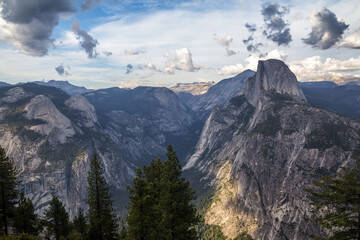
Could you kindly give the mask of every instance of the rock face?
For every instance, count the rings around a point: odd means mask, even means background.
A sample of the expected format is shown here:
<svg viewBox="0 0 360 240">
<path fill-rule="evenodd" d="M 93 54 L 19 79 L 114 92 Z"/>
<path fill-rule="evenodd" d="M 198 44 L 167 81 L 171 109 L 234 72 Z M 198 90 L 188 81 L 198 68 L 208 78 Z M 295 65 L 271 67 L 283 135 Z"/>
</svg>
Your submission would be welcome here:
<svg viewBox="0 0 360 240">
<path fill-rule="evenodd" d="M 96 113 L 95 107 L 89 103 L 85 97 L 81 95 L 74 95 L 69 98 L 69 99 L 65 101 L 65 104 L 70 108 L 74 110 L 79 111 L 82 117 L 77 123 L 81 126 L 83 125 L 86 127 L 94 127 L 95 125 L 98 121 Z"/>
<path fill-rule="evenodd" d="M 252 70 L 247 70 L 243 72 L 232 78 L 222 80 L 218 83 L 210 88 L 205 94 L 194 96 L 187 93 L 179 94 L 180 99 L 184 102 L 184 104 L 198 114 L 199 117 L 205 121 L 214 107 L 218 106 L 223 107 L 227 105 L 231 98 L 237 95 L 242 94 L 246 86 L 247 79 L 251 77 L 255 74 Z"/>
<path fill-rule="evenodd" d="M 249 79 L 246 86 L 245 95 L 248 101 L 253 105 L 257 105 L 259 100 L 263 97 L 266 92 L 274 92 L 280 94 L 286 94 L 290 96 L 299 100 L 306 101 L 305 97 L 297 81 L 296 77 L 282 61 L 273 59 L 265 61 L 259 61 L 256 74 L 254 78 Z"/>
<path fill-rule="evenodd" d="M 304 189 L 310 188 L 313 180 L 323 175 L 334 174 L 340 167 L 349 163 L 353 154 L 359 153 L 360 135 L 360 124 L 356 121 L 312 107 L 307 103 L 296 79 L 284 63 L 276 60 L 261 61 L 255 77 L 248 79 L 246 91 L 243 95 L 234 97 L 225 108 L 216 108 L 206 122 L 194 152 L 188 159 L 185 167 L 187 174 L 196 174 L 200 177 L 201 192 L 212 193 L 205 216 L 205 223 L 219 225 L 226 236 L 233 238 L 245 230 L 255 239 L 308 239 L 310 234 L 316 232 L 318 228 L 311 223 L 303 219 L 310 214 L 309 196 Z"/>
<path fill-rule="evenodd" d="M 192 83 L 179 83 L 169 89 L 177 93 L 181 93 L 181 92 L 185 93 L 189 93 L 195 96 L 196 95 L 201 95 L 206 93 L 210 87 L 214 86 L 216 84 L 213 82 L 196 82 Z"/>
<path fill-rule="evenodd" d="M 61 143 L 65 143 L 67 138 L 73 136 L 75 133 L 75 131 L 70 120 L 59 111 L 52 102 L 49 98 L 43 95 L 38 95 L 30 100 L 30 102 L 24 107 L 25 115 L 26 119 L 33 120 L 41 120 L 45 123 L 43 124 L 36 125 L 29 128 L 31 130 L 40 133 L 41 135 L 48 136 L 52 134 L 56 140 L 57 140 Z"/>
</svg>

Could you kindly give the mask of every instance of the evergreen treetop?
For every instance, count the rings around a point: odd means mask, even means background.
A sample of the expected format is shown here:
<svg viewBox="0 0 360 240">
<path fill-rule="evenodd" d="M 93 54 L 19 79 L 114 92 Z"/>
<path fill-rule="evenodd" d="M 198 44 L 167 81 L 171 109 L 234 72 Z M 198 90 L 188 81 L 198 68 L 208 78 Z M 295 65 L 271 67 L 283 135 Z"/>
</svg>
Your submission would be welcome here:
<svg viewBox="0 0 360 240">
<path fill-rule="evenodd" d="M 335 178 L 327 177 L 329 176 L 322 177 L 320 181 L 314 181 L 315 189 L 306 190 L 312 194 L 312 199 L 311 203 L 314 207 L 312 212 L 316 222 L 320 224 L 324 229 L 318 236 L 313 236 L 313 238 L 318 239 L 340 240 L 345 239 L 360 239 L 360 159 L 356 157 L 356 167 L 352 169 L 343 166 Z"/>
<path fill-rule="evenodd" d="M 69 219 L 69 215 L 65 209 L 65 207 L 62 203 L 57 197 L 53 197 L 53 199 L 51 200 L 49 209 L 45 212 L 45 218 L 47 222 L 47 226 L 50 233 L 50 234 L 54 236 L 56 240 L 60 240 L 60 239 L 65 237 L 69 234 L 70 230 Z"/>
<path fill-rule="evenodd" d="M 87 190 L 88 194 L 87 203 L 89 207 L 88 217 L 90 226 L 89 227 L 89 239 L 108 240 L 117 239 L 117 227 L 116 218 L 113 212 L 112 201 L 106 181 L 104 176 L 104 171 L 102 165 L 98 156 L 94 153 L 93 157 L 90 163 L 90 170 L 88 174 L 88 186 Z"/>
<path fill-rule="evenodd" d="M 15 204 L 17 203 L 18 193 L 17 187 L 19 183 L 16 176 L 17 172 L 15 166 L 13 162 L 6 154 L 4 149 L 0 146 L 0 198 L 1 220 L 1 224 L 4 228 L 5 235 L 8 235 L 9 218 L 10 219 L 14 217 L 15 209 Z"/>
<path fill-rule="evenodd" d="M 24 193 L 21 192 L 19 202 L 15 212 L 15 219 L 14 223 L 15 231 L 18 233 L 22 233 L 34 235 L 37 235 L 38 231 L 37 226 L 37 220 L 36 216 L 34 212 L 34 207 L 30 199 L 26 198 L 25 199 Z"/>
</svg>

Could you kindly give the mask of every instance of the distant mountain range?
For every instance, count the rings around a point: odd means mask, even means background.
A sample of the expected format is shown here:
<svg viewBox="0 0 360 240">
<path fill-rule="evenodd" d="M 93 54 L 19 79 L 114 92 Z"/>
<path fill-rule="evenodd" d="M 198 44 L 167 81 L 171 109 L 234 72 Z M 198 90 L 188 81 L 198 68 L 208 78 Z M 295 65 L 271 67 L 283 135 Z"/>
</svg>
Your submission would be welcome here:
<svg viewBox="0 0 360 240">
<path fill-rule="evenodd" d="M 184 175 L 190 180 L 198 195 L 198 206 L 205 214 L 205 224 L 218 225 L 225 235 L 232 238 L 245 231 L 255 239 L 308 239 L 309 234 L 317 232 L 317 226 L 304 220 L 310 211 L 309 198 L 304 189 L 310 187 L 313 180 L 323 175 L 333 175 L 341 167 L 351 162 L 351 155 L 360 153 L 360 88 L 357 84 L 337 85 L 331 82 L 298 83 L 296 77 L 283 62 L 276 60 L 259 61 L 257 72 L 248 70 L 232 78 L 225 79 L 210 87 L 205 93 L 197 95 L 181 91 L 176 93 L 170 89 L 155 87 L 138 87 L 134 89 L 113 88 L 94 90 L 78 87 L 62 81 L 39 82 L 0 86 L 0 145 L 5 148 L 8 155 L 14 159 L 21 178 L 21 189 L 34 203 L 37 213 L 42 214 L 47 207 L 53 195 L 59 197 L 65 204 L 71 216 L 75 215 L 79 206 L 85 207 L 87 176 L 90 156 L 96 151 L 104 165 L 106 179 L 110 185 L 117 211 L 124 211 L 128 196 L 126 185 L 130 184 L 136 169 L 157 157 L 164 157 L 167 145 L 172 143 L 184 168 Z M 195 94 L 205 90 L 201 83 L 191 87 L 179 85 L 177 89 L 184 89 Z"/>
</svg>

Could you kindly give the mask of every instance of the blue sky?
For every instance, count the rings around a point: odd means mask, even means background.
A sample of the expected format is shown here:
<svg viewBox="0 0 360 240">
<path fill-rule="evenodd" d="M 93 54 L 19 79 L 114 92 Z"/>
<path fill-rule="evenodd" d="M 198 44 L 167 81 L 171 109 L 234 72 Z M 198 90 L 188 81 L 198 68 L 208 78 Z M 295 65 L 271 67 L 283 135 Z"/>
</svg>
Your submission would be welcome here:
<svg viewBox="0 0 360 240">
<path fill-rule="evenodd" d="M 90 88 L 121 87 L 135 87 L 140 85 L 157 86 L 171 86 L 179 82 L 218 81 L 235 75 L 249 68 L 255 70 L 258 59 L 276 58 L 285 61 L 301 81 L 331 80 L 341 83 L 360 79 L 360 7 L 357 0 L 331 1 L 308 1 L 304 0 L 282 1 L 238 0 L 220 1 L 211 0 L 183 1 L 128 0 L 86 0 L 82 1 L 62 0 L 55 1 L 39 0 L 28 0 L 26 5 L 22 0 L 0 0 L 0 72 L 0 81 L 12 83 L 45 80 L 66 80 L 74 84 Z"/>
</svg>

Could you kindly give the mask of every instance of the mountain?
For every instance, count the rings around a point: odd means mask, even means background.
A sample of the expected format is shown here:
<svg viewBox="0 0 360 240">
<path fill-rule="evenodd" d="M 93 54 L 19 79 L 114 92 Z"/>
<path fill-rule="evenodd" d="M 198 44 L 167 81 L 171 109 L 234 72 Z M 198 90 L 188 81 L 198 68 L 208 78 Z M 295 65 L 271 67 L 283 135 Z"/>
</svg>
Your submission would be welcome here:
<svg viewBox="0 0 360 240">
<path fill-rule="evenodd" d="M 179 83 L 172 87 L 170 89 L 176 93 L 189 93 L 193 95 L 201 95 L 206 93 L 210 87 L 211 87 L 216 84 L 213 82 L 195 82 L 193 83 Z"/>
<path fill-rule="evenodd" d="M 186 155 L 195 144 L 198 138 L 202 126 L 200 124 L 194 113 L 179 102 L 178 96 L 172 91 L 166 88 L 140 87 L 133 89 L 126 89 L 113 88 L 91 92 L 84 95 L 97 110 L 100 117 L 100 121 L 104 129 L 122 148 L 128 159 L 135 163 L 143 164 L 153 158 L 160 156 L 165 156 L 165 148 L 168 144 L 172 144 L 179 153 L 180 160 L 184 160 Z"/>
<path fill-rule="evenodd" d="M 199 95 L 194 96 L 189 93 L 178 93 L 181 101 L 188 107 L 198 114 L 199 117 L 205 121 L 214 107 L 218 106 L 223 107 L 227 105 L 231 98 L 237 95 L 242 93 L 245 88 L 247 79 L 255 74 L 252 70 L 247 70 L 232 78 L 226 79 L 221 81 L 215 85 L 209 88 L 205 94 Z"/>
<path fill-rule="evenodd" d="M 312 106 L 324 109 L 333 112 L 337 113 L 353 118 L 360 119 L 360 86 L 356 85 L 344 85 L 330 88 L 312 87 L 301 87 L 308 101 Z"/>
<path fill-rule="evenodd" d="M 303 88 L 334 88 L 338 86 L 335 82 L 327 81 L 321 81 L 317 82 L 299 82 L 300 87 Z"/>
<path fill-rule="evenodd" d="M 11 84 L 4 82 L 0 82 L 0 87 L 9 86 L 11 86 Z"/>
<path fill-rule="evenodd" d="M 42 215 L 53 195 L 57 196 L 66 206 L 71 216 L 77 215 L 78 207 L 85 207 L 87 179 L 90 157 L 96 152 L 104 165 L 105 171 L 105 177 L 112 189 L 118 211 L 125 208 L 127 196 L 126 186 L 131 183 L 136 168 L 148 163 L 151 159 L 165 155 L 167 145 L 172 142 L 183 154 L 182 159 L 195 144 L 199 136 L 195 132 L 194 126 L 197 120 L 193 117 L 193 113 L 179 102 L 177 95 L 169 89 L 161 88 L 140 87 L 133 90 L 124 90 L 117 88 L 100 90 L 82 95 L 70 95 L 58 88 L 30 83 L 20 85 L 0 88 L 0 144 L 6 151 L 9 156 L 14 159 L 21 181 L 20 190 L 33 201 L 37 213 Z"/>
<path fill-rule="evenodd" d="M 73 95 L 87 93 L 93 91 L 85 88 L 86 87 L 81 87 L 70 84 L 68 81 L 61 81 L 51 80 L 47 82 L 42 81 L 38 81 L 32 82 L 39 85 L 41 85 L 55 87 L 61 89 L 71 96 Z"/>
<path fill-rule="evenodd" d="M 219 226 L 225 235 L 232 238 L 243 232 L 247 232 L 255 239 L 309 239 L 309 234 L 317 232 L 318 227 L 310 221 L 304 219 L 310 216 L 309 194 L 304 189 L 312 187 L 312 181 L 323 175 L 333 175 L 340 167 L 349 163 L 352 155 L 360 153 L 360 122 L 310 106 L 307 102 L 295 76 L 284 63 L 278 60 L 259 61 L 256 75 L 248 79 L 244 94 L 233 97 L 225 108 L 218 107 L 214 109 L 206 122 L 194 151 L 186 160 L 185 173 L 197 189 L 205 214 L 205 223 Z"/>
</svg>

